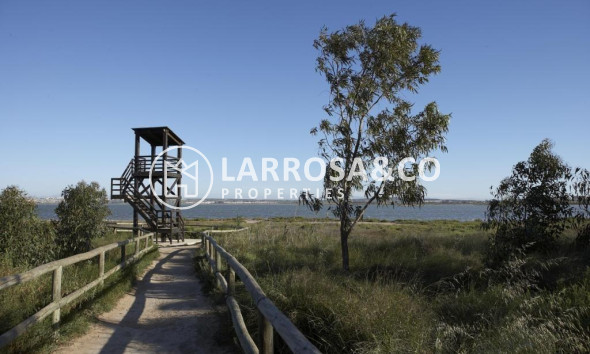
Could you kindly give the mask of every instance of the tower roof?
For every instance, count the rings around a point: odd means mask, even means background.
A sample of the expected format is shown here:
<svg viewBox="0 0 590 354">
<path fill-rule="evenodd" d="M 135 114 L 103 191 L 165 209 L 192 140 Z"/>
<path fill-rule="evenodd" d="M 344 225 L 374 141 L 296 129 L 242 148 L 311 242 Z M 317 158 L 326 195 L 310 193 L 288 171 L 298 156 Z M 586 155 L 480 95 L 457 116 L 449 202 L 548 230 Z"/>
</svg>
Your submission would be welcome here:
<svg viewBox="0 0 590 354">
<path fill-rule="evenodd" d="M 159 127 L 152 127 L 132 128 L 135 132 L 137 134 L 152 146 L 164 146 L 164 135 L 167 134 L 168 138 L 168 146 L 180 145 L 184 145 L 184 141 L 177 136 L 171 129 L 166 126 Z"/>
</svg>

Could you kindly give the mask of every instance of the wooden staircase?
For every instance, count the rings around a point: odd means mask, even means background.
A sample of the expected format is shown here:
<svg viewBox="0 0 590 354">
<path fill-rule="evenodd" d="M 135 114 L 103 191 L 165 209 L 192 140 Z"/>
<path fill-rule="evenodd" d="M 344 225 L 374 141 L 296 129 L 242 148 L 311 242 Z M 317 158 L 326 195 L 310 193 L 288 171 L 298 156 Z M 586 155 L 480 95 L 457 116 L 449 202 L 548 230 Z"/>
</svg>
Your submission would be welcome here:
<svg viewBox="0 0 590 354">
<path fill-rule="evenodd" d="M 172 243 L 172 237 L 175 236 L 177 241 L 181 239 L 184 241 L 185 226 L 184 221 L 178 210 L 173 210 L 162 202 L 163 198 L 156 198 L 150 185 L 150 169 L 152 166 L 152 156 L 139 156 L 136 158 L 132 159 L 120 177 L 111 179 L 111 200 L 120 199 L 128 203 L 138 212 L 148 225 L 151 231 L 160 234 L 163 239 L 168 238 Z M 166 172 L 162 161 L 157 161 L 153 168 L 151 177 L 152 183 L 157 182 L 162 183 Z M 167 199 L 168 205 L 179 204 L 180 199 L 177 195 L 177 199 L 173 197 L 169 204 Z M 166 186 L 168 194 L 174 195 L 174 186 L 170 187 Z M 175 163 L 179 159 L 172 157 L 165 157 L 170 162 Z M 169 178 L 172 174 L 168 172 Z"/>
</svg>

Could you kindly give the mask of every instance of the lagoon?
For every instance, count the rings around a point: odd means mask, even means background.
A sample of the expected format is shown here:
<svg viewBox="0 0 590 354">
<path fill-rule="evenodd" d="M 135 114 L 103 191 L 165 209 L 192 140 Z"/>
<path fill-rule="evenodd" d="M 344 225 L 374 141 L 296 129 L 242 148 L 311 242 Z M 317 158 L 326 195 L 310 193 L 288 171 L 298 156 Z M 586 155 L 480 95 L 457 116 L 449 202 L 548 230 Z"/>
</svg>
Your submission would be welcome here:
<svg viewBox="0 0 590 354">
<path fill-rule="evenodd" d="M 325 206 L 317 215 L 305 207 L 296 203 L 211 203 L 199 205 L 194 208 L 183 211 L 183 217 L 190 219 L 196 218 L 223 219 L 239 217 L 250 218 L 295 217 L 320 218 L 334 218 L 330 210 Z M 420 220 L 435 220 L 448 219 L 464 221 L 468 221 L 485 218 L 486 204 L 455 204 L 437 203 L 435 204 L 426 204 L 419 208 L 415 207 L 396 206 L 395 208 L 387 207 L 378 207 L 374 205 L 369 206 L 365 214 L 365 218 L 394 221 L 403 219 Z M 111 210 L 110 220 L 131 220 L 133 216 L 133 209 L 127 203 L 108 203 Z M 55 210 L 57 204 L 39 204 L 37 210 L 38 215 L 44 219 L 56 219 Z"/>
</svg>

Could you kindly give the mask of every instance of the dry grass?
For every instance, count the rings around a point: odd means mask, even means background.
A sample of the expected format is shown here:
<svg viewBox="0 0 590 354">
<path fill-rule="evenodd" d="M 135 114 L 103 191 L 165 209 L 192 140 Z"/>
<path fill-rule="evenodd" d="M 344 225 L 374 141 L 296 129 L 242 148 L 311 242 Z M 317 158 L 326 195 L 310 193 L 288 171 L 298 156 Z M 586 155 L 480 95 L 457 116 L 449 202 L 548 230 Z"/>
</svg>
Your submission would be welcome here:
<svg viewBox="0 0 590 354">
<path fill-rule="evenodd" d="M 571 263 L 539 268 L 545 271 L 530 273 L 529 269 L 546 260 L 538 258 L 519 260 L 506 269 L 494 271 L 485 268 L 484 263 L 489 234 L 481 230 L 478 222 L 437 221 L 430 222 L 362 223 L 350 238 L 351 273 L 341 272 L 338 224 L 313 221 L 279 219 L 252 224 L 249 231 L 215 236 L 219 243 L 240 260 L 255 276 L 268 295 L 321 350 L 328 353 L 467 352 L 511 351 L 532 352 L 567 352 L 588 350 L 590 327 L 590 270 L 571 278 L 572 269 L 586 269 L 587 265 L 575 254 L 563 249 L 556 252 L 561 256 L 568 254 Z M 256 333 L 256 312 L 244 289 L 238 286 L 240 302 L 252 333 Z M 516 285 L 505 280 L 512 277 L 524 280 Z M 552 278 L 551 287 L 544 287 L 544 276 Z"/>
</svg>

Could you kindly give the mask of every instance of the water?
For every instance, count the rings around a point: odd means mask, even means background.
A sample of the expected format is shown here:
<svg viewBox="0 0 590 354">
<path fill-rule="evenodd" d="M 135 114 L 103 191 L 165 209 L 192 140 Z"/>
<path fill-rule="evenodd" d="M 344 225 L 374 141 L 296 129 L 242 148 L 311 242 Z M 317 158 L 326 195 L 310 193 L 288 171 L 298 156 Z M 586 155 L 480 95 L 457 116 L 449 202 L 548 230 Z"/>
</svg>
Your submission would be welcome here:
<svg viewBox="0 0 590 354">
<path fill-rule="evenodd" d="M 183 217 L 188 218 L 214 218 L 219 219 L 241 217 L 247 218 L 298 217 L 334 217 L 325 207 L 317 215 L 308 209 L 295 203 L 291 204 L 225 204 L 217 203 L 200 205 L 194 208 L 183 211 Z M 419 208 L 398 206 L 394 208 L 388 207 L 378 207 L 374 205 L 369 206 L 365 213 L 365 217 L 370 218 L 388 220 L 410 219 L 417 220 L 428 220 L 451 219 L 463 221 L 467 221 L 484 218 L 486 205 L 478 204 L 427 204 Z M 115 220 L 131 220 L 133 216 L 133 209 L 128 204 L 118 203 L 110 203 L 109 207 L 112 213 L 108 219 Z M 39 216 L 44 219 L 56 219 L 54 210 L 58 204 L 39 204 L 37 211 Z"/>
</svg>

